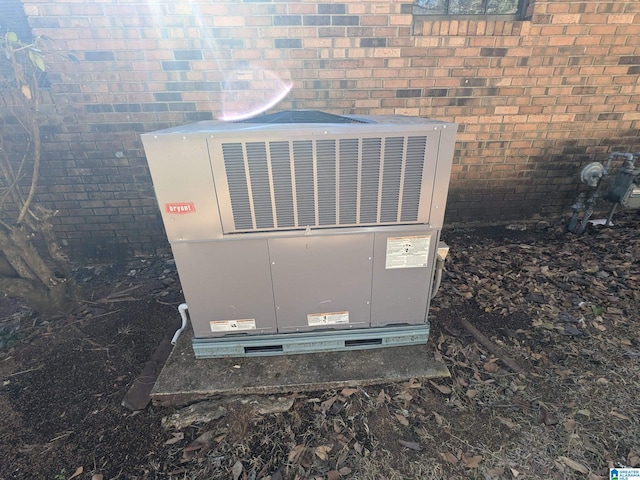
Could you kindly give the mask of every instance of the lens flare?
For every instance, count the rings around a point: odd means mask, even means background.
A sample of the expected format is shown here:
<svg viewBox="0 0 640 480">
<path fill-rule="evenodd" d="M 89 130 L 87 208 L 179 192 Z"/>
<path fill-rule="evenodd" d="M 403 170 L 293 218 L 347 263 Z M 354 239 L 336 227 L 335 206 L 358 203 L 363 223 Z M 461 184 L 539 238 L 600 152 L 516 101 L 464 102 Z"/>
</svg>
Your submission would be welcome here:
<svg viewBox="0 0 640 480">
<path fill-rule="evenodd" d="M 250 71 L 244 70 L 230 73 L 224 85 L 222 95 L 222 112 L 217 119 L 225 121 L 238 121 L 250 118 L 260 114 L 272 108 L 285 98 L 292 89 L 292 84 L 281 80 L 277 74 L 269 70 L 259 71 Z"/>
<path fill-rule="evenodd" d="M 277 73 L 267 68 L 271 65 L 263 60 L 229 60 L 228 52 L 220 53 L 224 50 L 218 45 L 219 39 L 212 31 L 216 26 L 212 19 L 212 15 L 201 13 L 201 3 L 197 0 L 184 0 L 175 7 L 182 14 L 189 13 L 195 21 L 195 31 L 189 32 L 189 37 L 198 38 L 201 43 L 202 50 L 207 52 L 204 60 L 210 60 L 211 68 L 202 67 L 198 73 L 204 74 L 204 80 L 222 83 L 221 89 L 208 91 L 208 103 L 214 108 L 219 109 L 218 119 L 226 121 L 238 121 L 258 115 L 274 107 L 286 97 L 292 89 L 293 83 L 282 79 L 291 76 L 288 72 Z M 154 26 L 160 30 L 179 26 L 179 16 L 171 15 L 173 7 L 169 7 L 159 0 L 145 0 L 154 20 Z M 186 38 L 170 38 L 164 43 L 174 49 L 186 48 L 184 42 L 191 40 Z"/>
</svg>

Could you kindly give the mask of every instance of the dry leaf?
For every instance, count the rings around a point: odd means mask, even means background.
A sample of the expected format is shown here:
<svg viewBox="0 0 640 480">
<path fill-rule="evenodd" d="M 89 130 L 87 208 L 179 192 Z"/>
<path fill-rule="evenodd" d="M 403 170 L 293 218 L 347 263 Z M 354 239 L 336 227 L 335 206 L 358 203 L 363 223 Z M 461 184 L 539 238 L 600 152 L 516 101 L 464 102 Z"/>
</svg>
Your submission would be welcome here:
<svg viewBox="0 0 640 480">
<path fill-rule="evenodd" d="M 498 420 L 506 426 L 511 429 L 512 429 L 516 428 L 517 424 L 512 421 L 511 419 L 504 417 L 497 417 Z"/>
<path fill-rule="evenodd" d="M 103 474 L 93 474 L 91 478 L 91 480 L 103 480 L 104 476 Z"/>
<path fill-rule="evenodd" d="M 468 389 L 466 392 L 466 396 L 470 399 L 473 399 L 477 394 L 478 393 L 477 390 L 472 389 Z"/>
<path fill-rule="evenodd" d="M 352 395 L 358 391 L 358 389 L 356 388 L 346 388 L 341 391 L 341 395 L 345 396 L 343 397 L 348 397 Z"/>
<path fill-rule="evenodd" d="M 30 87 L 27 85 L 22 85 L 21 90 L 22 95 L 29 100 L 32 98 L 32 95 Z"/>
<path fill-rule="evenodd" d="M 342 448 L 342 449 L 338 455 L 337 460 L 336 458 L 335 464 L 336 468 L 337 468 L 344 464 L 349 454 L 349 450 L 348 448 Z M 344 445 L 343 443 L 343 447 L 346 443 L 346 441 Z"/>
<path fill-rule="evenodd" d="M 337 418 L 334 418 L 333 422 L 333 426 L 334 432 L 338 434 L 341 433 L 344 427 L 344 423 L 341 419 Z"/>
<path fill-rule="evenodd" d="M 385 401 L 389 401 L 390 399 L 390 397 L 385 393 L 384 389 L 382 389 L 376 398 L 375 404 L 378 406 L 383 404 Z"/>
<path fill-rule="evenodd" d="M 402 425 L 407 426 L 409 425 L 409 423 L 408 419 L 404 416 L 400 414 L 396 413 L 395 416 Z"/>
<path fill-rule="evenodd" d="M 446 394 L 450 394 L 452 391 L 450 387 L 443 385 L 436 384 L 435 382 L 431 381 L 430 380 L 431 385 L 432 385 L 440 391 L 441 393 Z"/>
<path fill-rule="evenodd" d="M 466 455 L 462 454 L 461 459 L 467 468 L 478 468 L 479 464 L 483 459 L 483 457 L 479 455 L 468 457 Z"/>
<path fill-rule="evenodd" d="M 184 439 L 184 433 L 182 432 L 173 432 L 173 437 L 167 440 L 164 444 L 167 445 L 171 445 L 175 444 Z"/>
<path fill-rule="evenodd" d="M 409 401 L 413 400 L 413 397 L 409 391 L 404 391 L 394 397 L 397 399 L 402 400 L 406 402 L 411 402 Z"/>
<path fill-rule="evenodd" d="M 329 457 L 328 453 L 331 451 L 332 447 L 331 445 L 321 445 L 315 449 L 315 455 L 322 460 L 325 461 L 329 459 Z"/>
<path fill-rule="evenodd" d="M 288 457 L 288 461 L 291 463 L 297 463 L 301 456 L 305 453 L 306 449 L 307 448 L 303 445 L 296 445 L 289 454 Z"/>
<path fill-rule="evenodd" d="M 484 364 L 483 367 L 487 372 L 493 373 L 497 372 L 499 368 L 496 364 L 497 363 L 489 361 Z"/>
<path fill-rule="evenodd" d="M 81 466 L 77 468 L 71 477 L 69 477 L 69 480 L 70 480 L 77 477 L 83 473 L 84 472 L 84 468 Z"/>
<path fill-rule="evenodd" d="M 436 412 L 432 412 L 435 418 L 438 425 L 441 426 L 445 423 L 445 421 L 444 417 L 443 417 Z"/>
<path fill-rule="evenodd" d="M 609 411 L 609 415 L 613 416 L 622 420 L 630 421 L 631 419 L 627 416 L 623 414 L 613 410 L 610 413 Z"/>
<path fill-rule="evenodd" d="M 454 464 L 458 463 L 458 458 L 452 453 L 448 451 L 447 451 L 443 453 L 440 453 L 440 455 L 443 459 L 449 463 Z"/>
<path fill-rule="evenodd" d="M 575 431 L 576 425 L 576 424 L 575 420 L 569 418 L 564 421 L 564 426 L 567 433 L 571 433 Z"/>
<path fill-rule="evenodd" d="M 352 471 L 350 468 L 345 466 L 346 467 L 343 467 L 338 470 L 340 474 L 344 476 L 349 475 Z"/>
<path fill-rule="evenodd" d="M 558 423 L 558 421 L 546 408 L 542 408 L 541 411 L 541 419 L 543 423 L 547 426 L 549 426 L 554 425 Z"/>
<path fill-rule="evenodd" d="M 513 468 L 510 468 L 510 470 L 514 478 L 517 478 L 519 475 L 521 473 Z"/>
<path fill-rule="evenodd" d="M 419 451 L 421 450 L 421 446 L 416 442 L 409 441 L 399 440 L 399 443 L 403 446 L 412 450 Z"/>
<path fill-rule="evenodd" d="M 588 468 L 581 464 L 569 458 L 564 456 L 560 456 L 559 459 L 560 461 L 570 468 L 581 473 L 586 474 L 589 472 Z"/>
<path fill-rule="evenodd" d="M 327 480 L 339 480 L 340 476 L 341 476 L 339 472 L 340 471 L 333 470 L 328 472 L 327 473 Z"/>
<path fill-rule="evenodd" d="M 410 389 L 421 388 L 422 385 L 414 378 L 411 378 L 409 381 L 404 383 L 403 385 L 403 389 Z"/>
<path fill-rule="evenodd" d="M 243 466 L 241 462 L 240 461 L 236 461 L 236 463 L 232 466 L 231 471 L 233 476 L 233 480 L 238 480 L 243 470 Z"/>
<path fill-rule="evenodd" d="M 494 467 L 496 468 L 491 468 L 487 470 L 487 474 L 492 478 L 496 477 L 500 478 L 504 473 L 504 468 L 502 467 Z"/>
<path fill-rule="evenodd" d="M 198 450 L 204 447 L 208 447 L 213 437 L 214 433 L 215 432 L 210 430 L 205 432 L 198 437 L 186 447 L 184 448 L 184 452 L 190 452 Z"/>
<path fill-rule="evenodd" d="M 328 411 L 333 405 L 338 398 L 338 396 L 336 395 L 321 403 L 321 407 L 324 412 Z"/>
</svg>

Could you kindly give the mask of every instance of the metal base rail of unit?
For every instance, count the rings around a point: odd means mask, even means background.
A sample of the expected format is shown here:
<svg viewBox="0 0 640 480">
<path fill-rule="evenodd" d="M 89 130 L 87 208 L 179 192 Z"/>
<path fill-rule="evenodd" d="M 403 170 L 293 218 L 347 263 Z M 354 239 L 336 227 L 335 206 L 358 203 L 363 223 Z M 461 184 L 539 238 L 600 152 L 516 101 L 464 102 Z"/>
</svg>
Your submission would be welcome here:
<svg viewBox="0 0 640 480">
<path fill-rule="evenodd" d="M 248 357 L 314 353 L 333 351 L 346 351 L 410 345 L 426 344 L 429 336 L 429 323 L 419 325 L 384 327 L 369 329 L 328 331 L 265 335 L 224 337 L 203 339 L 199 338 L 193 338 L 193 347 L 196 358 Z"/>
</svg>

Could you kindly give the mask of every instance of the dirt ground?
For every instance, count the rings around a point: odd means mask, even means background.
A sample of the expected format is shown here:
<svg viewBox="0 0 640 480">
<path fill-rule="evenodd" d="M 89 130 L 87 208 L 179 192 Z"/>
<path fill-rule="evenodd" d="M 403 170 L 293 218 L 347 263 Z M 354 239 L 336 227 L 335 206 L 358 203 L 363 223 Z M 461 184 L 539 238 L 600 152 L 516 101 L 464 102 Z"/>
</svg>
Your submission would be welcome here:
<svg viewBox="0 0 640 480">
<path fill-rule="evenodd" d="M 611 466 L 640 467 L 640 313 L 640 216 L 636 213 L 618 214 L 614 228 L 593 227 L 580 238 L 546 222 L 481 228 L 446 229 L 442 237 L 452 247 L 441 289 L 430 310 L 431 332 L 427 353 L 446 362 L 452 378 L 369 387 L 286 395 L 277 411 L 257 408 L 255 402 L 229 404 L 209 420 L 169 427 L 162 424 L 175 410 L 150 406 L 142 412 L 131 412 L 120 405 L 125 394 L 162 339 L 178 320 L 176 306 L 183 301 L 175 267 L 171 259 L 139 259 L 127 264 L 79 267 L 75 275 L 88 296 L 72 315 L 47 322 L 34 316 L 16 301 L 0 301 L 0 480 L 15 479 L 264 479 L 277 480 L 300 479 L 605 479 Z M 491 342 L 483 345 L 464 327 L 467 320 Z"/>
</svg>

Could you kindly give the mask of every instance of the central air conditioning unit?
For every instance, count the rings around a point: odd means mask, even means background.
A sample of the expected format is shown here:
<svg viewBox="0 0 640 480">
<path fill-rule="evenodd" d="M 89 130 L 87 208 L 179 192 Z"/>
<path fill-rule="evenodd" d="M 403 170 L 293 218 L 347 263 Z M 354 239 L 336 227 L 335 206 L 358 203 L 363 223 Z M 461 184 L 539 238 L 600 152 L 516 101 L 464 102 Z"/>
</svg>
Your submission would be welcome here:
<svg viewBox="0 0 640 480">
<path fill-rule="evenodd" d="M 193 346 L 197 358 L 300 353 L 426 343 L 429 331 L 427 319 L 440 234 L 443 224 L 457 124 L 403 116 L 340 116 L 314 111 L 287 111 L 238 122 L 206 121 L 142 135 L 157 198 L 180 277 L 194 333 Z"/>
</svg>

